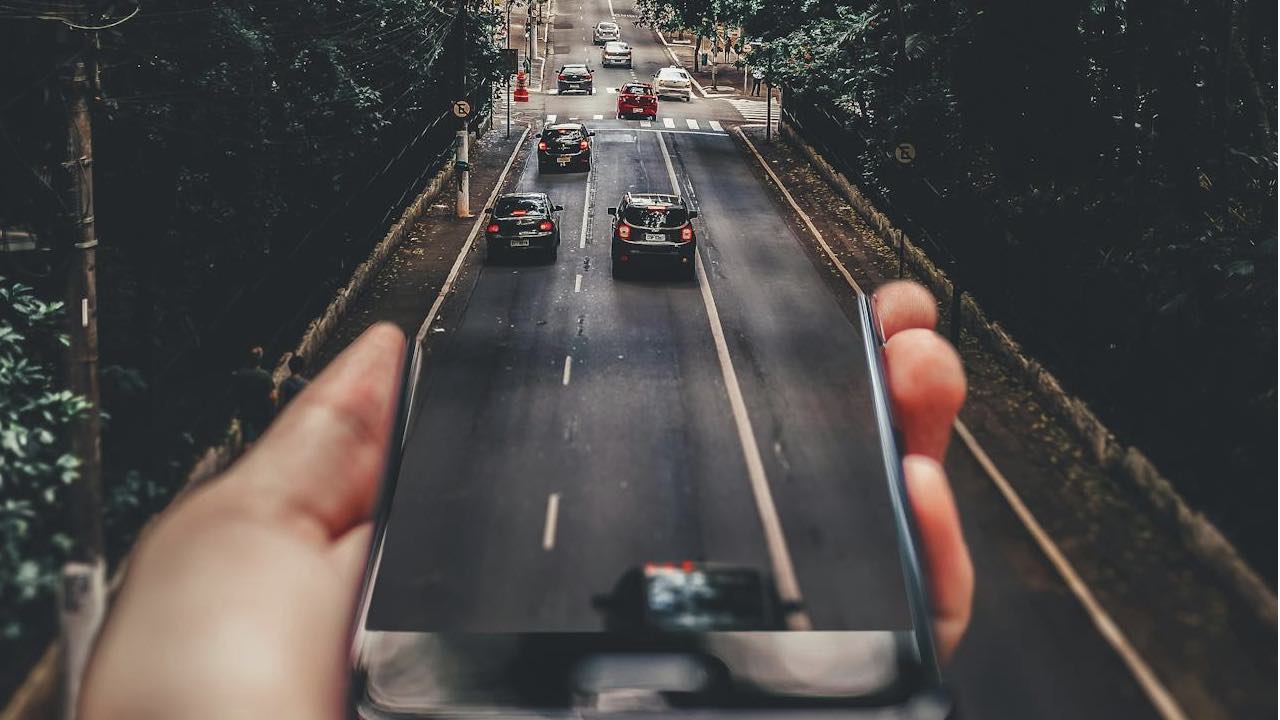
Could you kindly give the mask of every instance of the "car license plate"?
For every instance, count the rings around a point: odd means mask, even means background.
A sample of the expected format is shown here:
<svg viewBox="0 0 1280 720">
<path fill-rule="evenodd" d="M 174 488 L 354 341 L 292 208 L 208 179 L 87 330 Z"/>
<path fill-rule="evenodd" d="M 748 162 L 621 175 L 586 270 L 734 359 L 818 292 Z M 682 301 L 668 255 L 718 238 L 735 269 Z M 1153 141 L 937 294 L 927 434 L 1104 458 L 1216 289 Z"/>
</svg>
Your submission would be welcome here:
<svg viewBox="0 0 1280 720">
<path fill-rule="evenodd" d="M 665 242 L 667 238 L 664 234 L 654 233 L 646 233 L 645 238 L 647 242 Z"/>
<path fill-rule="evenodd" d="M 511 239 L 509 243 L 510 247 L 527 247 L 531 244 L 529 239 Z"/>
<path fill-rule="evenodd" d="M 567 166 L 573 158 L 570 156 L 563 156 L 556 159 L 558 164 L 562 166 Z"/>
</svg>

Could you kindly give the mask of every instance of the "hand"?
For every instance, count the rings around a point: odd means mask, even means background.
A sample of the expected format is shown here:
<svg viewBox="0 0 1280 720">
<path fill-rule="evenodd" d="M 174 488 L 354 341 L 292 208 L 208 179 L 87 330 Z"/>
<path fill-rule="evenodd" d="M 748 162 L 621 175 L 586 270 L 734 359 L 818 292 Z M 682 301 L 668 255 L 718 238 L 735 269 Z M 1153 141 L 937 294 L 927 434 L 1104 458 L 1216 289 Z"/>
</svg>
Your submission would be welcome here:
<svg viewBox="0 0 1280 720">
<path fill-rule="evenodd" d="M 963 535 L 956 506 L 942 464 L 954 422 L 967 390 L 961 362 L 954 349 L 933 331 L 938 316 L 933 296 L 917 284 L 902 281 L 886 284 L 875 293 L 875 305 L 886 340 L 885 351 L 890 399 L 905 444 L 903 465 L 908 493 L 916 519 L 933 607 L 935 639 L 942 661 L 946 663 L 958 645 L 969 623 L 974 587 L 974 571 Z"/>
<path fill-rule="evenodd" d="M 222 477 L 180 501 L 142 537 L 90 664 L 80 699 L 83 718 L 338 718 L 344 714 L 349 632 L 369 541 L 368 523 L 390 433 L 404 340 L 397 329 L 383 324 L 367 331 L 294 400 L 251 452 Z M 974 578 L 950 491 L 940 464 L 952 422 L 964 396 L 964 378 L 954 351 L 930 330 L 937 319 L 932 298 L 917 286 L 896 282 L 879 291 L 877 308 L 886 331 L 890 392 L 906 443 L 906 480 L 920 529 L 933 597 L 937 638 L 944 658 L 954 649 L 968 622 Z"/>
<path fill-rule="evenodd" d="M 85 719 L 208 718 L 336 718 L 344 716 L 349 631 L 370 538 L 368 520 L 382 471 L 395 408 L 404 343 L 400 330 L 385 324 L 370 329 L 291 402 L 254 448 L 225 475 L 196 491 L 161 516 L 140 540 L 87 672 L 79 709 Z"/>
</svg>

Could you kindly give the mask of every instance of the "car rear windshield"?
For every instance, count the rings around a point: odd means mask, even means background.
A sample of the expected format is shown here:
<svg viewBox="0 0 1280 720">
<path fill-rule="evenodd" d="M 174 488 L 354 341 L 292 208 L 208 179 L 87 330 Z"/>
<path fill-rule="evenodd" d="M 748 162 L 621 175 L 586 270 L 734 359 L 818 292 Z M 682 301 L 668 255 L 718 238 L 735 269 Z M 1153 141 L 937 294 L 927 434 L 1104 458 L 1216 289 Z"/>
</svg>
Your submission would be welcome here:
<svg viewBox="0 0 1280 720">
<path fill-rule="evenodd" d="M 633 84 L 631 85 L 625 85 L 621 88 L 621 92 L 625 94 L 637 94 L 642 95 L 651 94 L 651 90 L 648 86 L 640 84 Z"/>
<path fill-rule="evenodd" d="M 611 31 L 619 29 L 618 25 L 611 23 L 603 22 L 599 24 L 599 29 L 603 31 Z"/>
<path fill-rule="evenodd" d="M 585 66 L 566 66 L 562 71 L 563 74 L 570 75 L 586 75 L 590 73 Z"/>
<path fill-rule="evenodd" d="M 545 205 L 541 198 L 531 197 L 506 197 L 499 199 L 495 206 L 494 215 L 502 218 L 530 215 L 545 215 Z"/>
<path fill-rule="evenodd" d="M 543 136 L 544 140 L 564 143 L 575 142 L 584 138 L 581 128 L 568 127 L 570 128 L 552 128 L 545 130 Z"/>
<path fill-rule="evenodd" d="M 624 213 L 624 220 L 630 225 L 641 228 L 666 229 L 681 227 L 688 221 L 688 213 L 684 208 L 677 206 L 656 204 L 658 205 L 634 205 L 627 208 Z"/>
</svg>

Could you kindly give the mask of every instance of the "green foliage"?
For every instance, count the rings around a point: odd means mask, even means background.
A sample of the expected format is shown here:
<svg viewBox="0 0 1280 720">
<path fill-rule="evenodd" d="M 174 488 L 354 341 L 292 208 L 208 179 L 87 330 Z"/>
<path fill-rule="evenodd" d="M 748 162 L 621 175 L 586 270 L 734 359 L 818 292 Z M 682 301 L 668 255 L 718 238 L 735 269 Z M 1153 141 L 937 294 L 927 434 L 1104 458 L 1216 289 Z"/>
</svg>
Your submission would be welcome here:
<svg viewBox="0 0 1280 720">
<path fill-rule="evenodd" d="M 77 460 L 64 450 L 67 427 L 87 406 L 83 399 L 64 390 L 56 390 L 52 360 L 60 345 L 67 343 L 59 328 L 63 304 L 41 301 L 29 287 L 0 277 L 0 639 L 13 639 L 23 631 L 22 613 L 36 602 L 47 602 L 70 542 L 65 532 L 62 508 L 64 489 L 77 478 Z"/>
</svg>

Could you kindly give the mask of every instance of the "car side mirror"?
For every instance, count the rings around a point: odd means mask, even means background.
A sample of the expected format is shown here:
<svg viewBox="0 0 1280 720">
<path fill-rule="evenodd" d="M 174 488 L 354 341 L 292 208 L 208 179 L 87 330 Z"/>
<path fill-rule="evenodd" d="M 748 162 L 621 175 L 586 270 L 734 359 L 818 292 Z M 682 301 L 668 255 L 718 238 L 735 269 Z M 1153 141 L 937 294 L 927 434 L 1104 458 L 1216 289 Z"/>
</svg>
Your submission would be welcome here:
<svg viewBox="0 0 1280 720">
<path fill-rule="evenodd" d="M 565 208 L 561 205 L 554 205 L 553 208 L 554 211 L 561 211 Z"/>
<path fill-rule="evenodd" d="M 607 210 L 607 214 L 614 216 L 617 214 L 617 207 L 608 207 Z"/>
<path fill-rule="evenodd" d="M 588 136 L 595 136 L 597 132 L 593 131 L 589 131 L 588 134 Z"/>
<path fill-rule="evenodd" d="M 688 216 L 690 219 L 697 218 L 699 213 L 695 210 L 690 212 L 689 211 Z"/>
<path fill-rule="evenodd" d="M 491 214 L 492 212 L 492 208 L 490 207 L 486 207 L 483 211 L 484 214 Z"/>
</svg>

